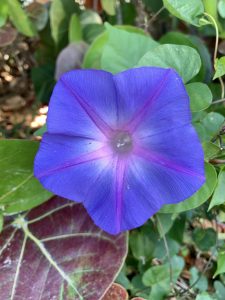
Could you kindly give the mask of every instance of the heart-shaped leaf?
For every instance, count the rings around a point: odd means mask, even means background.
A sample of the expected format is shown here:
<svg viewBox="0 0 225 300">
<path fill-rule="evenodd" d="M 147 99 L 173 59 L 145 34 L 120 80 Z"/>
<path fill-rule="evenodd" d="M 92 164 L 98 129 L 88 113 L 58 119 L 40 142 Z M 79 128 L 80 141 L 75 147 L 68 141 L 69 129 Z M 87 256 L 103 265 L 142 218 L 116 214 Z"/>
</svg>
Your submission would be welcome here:
<svg viewBox="0 0 225 300">
<path fill-rule="evenodd" d="M 167 68 L 174 68 L 179 74 L 183 79 L 185 83 L 195 76 L 199 72 L 201 65 L 201 60 L 199 55 L 197 51 L 189 46 L 179 45 L 167 44 L 163 44 L 146 53 L 140 60 L 137 65 L 137 67 L 144 66 L 155 66 Z"/>
<path fill-rule="evenodd" d="M 9 226 L 4 230 L 0 238 L 0 266 L 1 270 L 0 275 L 0 291 L 1 299 L 20 299 L 18 298 L 37 300 L 57 299 L 70 300 L 97 300 L 101 298 L 117 276 L 123 264 L 127 251 L 127 238 L 126 234 L 121 234 L 116 236 L 112 236 L 99 229 L 92 221 L 86 212 L 82 205 L 57 197 L 55 197 L 44 204 L 32 210 L 25 216 L 18 217 L 14 222 L 15 227 Z"/>
</svg>

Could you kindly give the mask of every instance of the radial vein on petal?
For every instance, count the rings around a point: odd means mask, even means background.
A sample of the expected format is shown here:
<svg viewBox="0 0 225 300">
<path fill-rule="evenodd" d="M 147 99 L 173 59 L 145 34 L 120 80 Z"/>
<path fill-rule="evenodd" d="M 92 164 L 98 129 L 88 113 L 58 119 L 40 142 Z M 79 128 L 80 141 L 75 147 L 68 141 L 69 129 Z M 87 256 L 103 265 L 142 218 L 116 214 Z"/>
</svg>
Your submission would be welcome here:
<svg viewBox="0 0 225 300">
<path fill-rule="evenodd" d="M 185 167 L 181 166 L 174 162 L 166 158 L 161 155 L 150 151 L 141 147 L 139 147 L 135 150 L 134 155 L 135 155 L 142 158 L 143 159 L 153 163 L 155 163 L 169 169 L 186 174 L 190 176 L 195 176 L 204 179 L 204 176 L 201 175 Z"/>
<path fill-rule="evenodd" d="M 144 118 L 145 114 L 147 113 L 149 108 L 153 102 L 160 94 L 167 82 L 170 74 L 171 72 L 170 68 L 165 74 L 159 83 L 155 88 L 149 98 L 141 108 L 133 117 L 128 123 L 126 127 L 133 133 L 140 124 Z"/>
<path fill-rule="evenodd" d="M 96 126 L 106 137 L 109 137 L 113 130 L 96 112 L 80 95 L 79 96 L 77 92 L 75 92 L 62 78 L 60 79 L 63 84 L 73 95 L 80 105 L 85 112 Z"/>
<path fill-rule="evenodd" d="M 73 167 L 73 166 L 89 162 L 95 160 L 102 159 L 108 157 L 110 157 L 111 154 L 106 152 L 104 154 L 104 151 L 105 147 L 102 147 L 102 148 L 80 156 L 69 161 L 66 161 L 60 165 L 40 173 L 41 174 L 38 174 L 37 178 L 42 178 L 40 177 L 48 176 L 56 172 L 61 171 L 67 168 Z"/>
</svg>

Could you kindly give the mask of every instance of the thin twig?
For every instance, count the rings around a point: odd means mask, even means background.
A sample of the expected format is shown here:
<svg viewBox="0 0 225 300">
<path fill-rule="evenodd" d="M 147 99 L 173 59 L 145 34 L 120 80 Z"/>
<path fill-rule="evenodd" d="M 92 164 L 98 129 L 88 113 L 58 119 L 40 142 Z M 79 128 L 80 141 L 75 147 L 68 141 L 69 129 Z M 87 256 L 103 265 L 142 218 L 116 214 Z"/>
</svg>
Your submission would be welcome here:
<svg viewBox="0 0 225 300">
<path fill-rule="evenodd" d="M 208 161 L 211 162 L 209 163 L 216 165 L 221 164 L 225 164 L 225 159 L 212 159 Z"/>
<path fill-rule="evenodd" d="M 214 62 L 214 68 L 215 70 L 217 55 L 218 51 L 219 37 L 219 32 L 217 24 L 213 16 L 205 12 L 204 14 L 211 20 L 211 24 L 214 26 L 216 33 L 215 45 L 214 52 L 213 60 Z M 224 95 L 225 89 L 223 81 L 221 77 L 218 78 L 221 86 L 221 98 L 224 98 Z"/>
<path fill-rule="evenodd" d="M 164 244 L 168 260 L 169 264 L 169 268 L 170 280 L 170 285 L 172 289 L 173 287 L 173 276 L 172 265 L 171 258 L 169 250 L 169 248 L 166 237 L 165 236 L 164 230 L 161 222 L 159 217 L 156 214 L 156 219 L 159 225 L 160 229 Z"/>
<path fill-rule="evenodd" d="M 163 5 L 150 19 L 149 21 L 149 25 L 152 24 L 159 15 L 165 8 Z"/>
<path fill-rule="evenodd" d="M 218 229 L 217 219 L 215 223 L 216 229 L 216 240 L 214 253 L 212 253 L 210 257 L 203 270 L 198 277 L 190 286 L 188 289 L 184 290 L 180 293 L 178 294 L 181 296 L 187 292 L 191 292 L 190 291 L 199 281 L 206 272 L 209 269 L 212 262 L 213 258 L 214 255 L 217 250 L 218 246 L 218 233 L 219 227 Z M 215 217 L 216 219 L 216 216 Z"/>
<path fill-rule="evenodd" d="M 225 98 L 223 98 L 212 102 L 211 104 L 214 105 L 212 104 L 217 104 L 225 102 Z"/>
</svg>

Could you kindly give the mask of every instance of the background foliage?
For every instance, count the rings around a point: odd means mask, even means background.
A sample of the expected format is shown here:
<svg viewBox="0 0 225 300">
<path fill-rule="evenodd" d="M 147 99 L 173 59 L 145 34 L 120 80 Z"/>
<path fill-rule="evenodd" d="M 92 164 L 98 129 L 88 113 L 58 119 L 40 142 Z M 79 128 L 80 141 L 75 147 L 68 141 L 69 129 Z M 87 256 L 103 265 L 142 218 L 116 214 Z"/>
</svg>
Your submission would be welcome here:
<svg viewBox="0 0 225 300">
<path fill-rule="evenodd" d="M 1 273 L 0 299 L 85 299 L 89 300 L 106 299 L 125 299 L 129 298 L 158 300 L 165 299 L 224 299 L 225 291 L 225 205 L 225 126 L 225 106 L 223 76 L 225 72 L 225 0 L 132 0 L 128 1 L 118 0 L 85 1 L 63 0 L 38 0 L 32 1 L 0 0 L 0 114 L 1 137 L 0 144 L 0 262 Z M 54 197 L 42 187 L 33 176 L 33 161 L 40 139 L 46 128 L 39 123 L 32 126 L 42 110 L 46 109 L 54 84 L 62 73 L 75 68 L 96 68 L 115 73 L 129 68 L 146 65 L 175 68 L 182 77 L 189 95 L 193 122 L 203 146 L 205 157 L 206 184 L 190 198 L 176 205 L 167 205 L 143 226 L 129 233 L 129 243 L 127 233 L 114 237 L 100 231 L 91 221 L 81 206 L 69 201 Z M 27 107 L 31 116 L 28 121 L 24 116 Z M 21 119 L 9 125 L 12 116 Z"/>
</svg>

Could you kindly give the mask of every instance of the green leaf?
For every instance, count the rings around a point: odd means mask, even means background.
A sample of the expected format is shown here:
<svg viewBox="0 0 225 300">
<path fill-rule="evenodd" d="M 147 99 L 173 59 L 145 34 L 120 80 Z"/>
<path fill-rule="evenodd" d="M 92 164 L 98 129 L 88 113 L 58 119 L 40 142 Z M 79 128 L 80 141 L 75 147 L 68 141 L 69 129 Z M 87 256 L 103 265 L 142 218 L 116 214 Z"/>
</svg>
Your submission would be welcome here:
<svg viewBox="0 0 225 300">
<path fill-rule="evenodd" d="M 224 300 L 225 291 L 225 287 L 221 282 L 216 280 L 215 282 L 214 280 L 214 285 L 215 293 L 217 300 Z"/>
<path fill-rule="evenodd" d="M 208 161 L 213 158 L 214 158 L 218 155 L 221 150 L 220 147 L 211 142 L 203 142 L 202 146 L 204 151 L 205 160 Z"/>
<path fill-rule="evenodd" d="M 8 17 L 8 5 L 7 0 L 1 0 L 0 3 L 0 27 L 4 26 Z"/>
<path fill-rule="evenodd" d="M 201 16 L 202 16 L 204 12 L 204 8 L 203 4 L 201 0 L 163 0 L 164 5 L 169 12 L 176 17 L 189 23 L 196 26 L 199 26 L 199 20 Z"/>
<path fill-rule="evenodd" d="M 43 64 L 43 65 L 32 68 L 31 75 L 31 76 L 34 86 L 37 100 L 43 103 L 48 103 L 54 87 L 55 83 L 54 75 L 55 65 L 51 63 L 46 63 L 48 64 Z"/>
<path fill-rule="evenodd" d="M 207 85 L 203 83 L 199 82 L 193 82 L 195 83 L 190 83 L 186 85 L 186 87 L 188 94 L 190 98 L 190 102 L 191 110 L 194 112 L 203 110 L 210 106 L 210 105 L 212 102 L 212 95 L 211 91 Z"/>
<path fill-rule="evenodd" d="M 190 210 L 195 208 L 201 205 L 209 199 L 209 198 L 212 194 L 215 188 L 217 181 L 217 175 L 215 170 L 213 166 L 207 163 L 205 163 L 205 169 L 206 181 L 205 183 L 194 195 L 187 199 L 177 204 L 172 204 L 163 206 L 163 208 L 159 211 L 162 213 L 179 213 L 181 212 Z"/>
<path fill-rule="evenodd" d="M 109 33 L 110 32 L 106 31 L 97 37 L 89 48 L 84 58 L 83 64 L 83 68 L 87 68 L 100 69 L 101 67 L 101 58 L 104 47 L 109 37 Z M 130 32 L 136 33 L 141 35 L 146 36 L 144 31 L 141 29 L 136 27 L 130 26 L 115 26 L 115 28 L 116 28 Z"/>
<path fill-rule="evenodd" d="M 37 33 L 37 31 L 33 24 L 28 17 L 18 0 L 8 0 L 9 13 L 11 21 L 18 30 L 21 33 L 29 37 L 32 37 L 36 35 Z"/>
<path fill-rule="evenodd" d="M 163 37 L 159 40 L 161 44 L 171 44 L 184 45 L 189 46 L 197 50 L 200 56 L 202 63 L 201 69 L 200 70 L 198 74 L 193 78 L 193 82 L 198 81 L 204 81 L 209 82 L 211 81 L 212 67 L 211 57 L 210 53 L 203 40 L 198 37 L 194 35 L 187 35 L 181 32 L 175 32 L 171 31 L 162 36 Z"/>
<path fill-rule="evenodd" d="M 202 291 L 202 292 L 207 290 L 208 288 L 208 282 L 207 277 L 200 273 L 196 267 L 191 267 L 189 271 L 191 276 L 190 281 L 190 285 L 194 284 L 193 288 Z"/>
<path fill-rule="evenodd" d="M 218 253 L 217 264 L 217 269 L 213 277 L 214 279 L 217 275 L 225 273 L 225 251 L 221 251 Z"/>
<path fill-rule="evenodd" d="M 218 179 L 217 185 L 214 192 L 213 196 L 210 202 L 209 209 L 209 210 L 213 208 L 215 206 L 217 206 L 225 203 L 225 194 L 224 190 L 225 186 L 225 169 L 222 169 L 219 174 Z"/>
<path fill-rule="evenodd" d="M 193 236 L 193 240 L 198 248 L 202 251 L 209 251 L 211 247 L 215 246 L 217 237 L 216 231 L 211 228 L 204 229 L 202 228 L 195 228 L 192 235 Z"/>
<path fill-rule="evenodd" d="M 82 30 L 79 18 L 77 14 L 73 14 L 70 19 L 69 28 L 69 41 L 70 43 L 80 41 L 82 40 Z"/>
<path fill-rule="evenodd" d="M 47 126 L 45 123 L 43 126 L 34 132 L 34 136 L 42 136 L 47 130 Z"/>
<path fill-rule="evenodd" d="M 57 50 L 59 50 L 65 47 L 68 43 L 68 33 L 70 20 L 71 16 L 75 13 L 79 13 L 79 5 L 73 1 L 69 0 L 54 0 L 51 5 L 50 10 L 50 20 L 51 30 L 52 36 L 57 46 Z"/>
<path fill-rule="evenodd" d="M 210 296 L 211 295 L 206 292 L 204 292 L 202 293 L 197 295 L 196 300 L 215 300 L 214 296 L 213 298 Z"/>
<path fill-rule="evenodd" d="M 164 296 L 167 296 L 170 290 L 170 269 L 169 263 L 167 263 L 162 265 L 156 266 L 154 266 L 147 270 L 143 275 L 143 279 L 142 279 L 145 286 L 151 286 L 151 293 L 149 299 L 164 299 Z M 171 260 L 172 270 L 172 276 L 173 282 L 176 282 L 184 266 L 184 259 L 178 256 L 174 256 Z"/>
<path fill-rule="evenodd" d="M 145 286 L 152 286 L 159 283 L 163 281 L 168 281 L 169 283 L 169 272 L 170 274 L 169 267 L 169 263 L 167 263 L 162 265 L 154 266 L 147 270 L 143 275 L 143 282 Z M 173 256 L 171 260 L 172 264 L 173 282 L 177 282 L 176 281 L 184 266 L 184 259 L 179 256 Z"/>
<path fill-rule="evenodd" d="M 105 12 L 109 15 L 115 15 L 116 13 L 116 0 L 101 0 L 101 4 Z"/>
<path fill-rule="evenodd" d="M 84 41 L 88 43 L 89 44 L 93 43 L 93 41 L 105 31 L 105 28 L 103 24 L 87 24 L 83 29 L 83 37 Z"/>
<path fill-rule="evenodd" d="M 218 5 L 218 11 L 221 17 L 224 18 L 225 18 L 225 0 L 219 0 Z"/>
<path fill-rule="evenodd" d="M 15 213 L 29 209 L 39 205 L 47 200 L 51 197 L 51 193 L 44 189 L 38 181 L 38 180 L 33 177 L 33 163 L 34 157 L 39 147 L 39 143 L 34 141 L 16 140 L 0 140 L 0 170 L 1 168 L 0 177 L 0 205 L 4 213 Z"/>
<path fill-rule="evenodd" d="M 217 78 L 222 77 L 225 73 L 225 56 L 222 57 L 218 59 L 216 59 L 215 66 L 215 70 L 216 70 L 215 74 L 213 78 L 213 80 Z"/>
<path fill-rule="evenodd" d="M 149 37 L 134 33 L 131 33 L 114 27 L 106 23 L 106 28 L 109 35 L 108 40 L 103 50 L 101 61 L 101 67 L 105 70 L 114 73 L 120 72 L 127 69 L 134 67 L 145 53 L 154 48 L 159 44 Z"/>
<path fill-rule="evenodd" d="M 157 227 L 160 237 L 164 236 L 171 228 L 174 222 L 174 219 L 173 219 L 171 214 L 162 214 L 158 213 L 156 216 L 157 223 Z"/>
<path fill-rule="evenodd" d="M 196 50 L 188 46 L 180 45 L 165 44 L 159 46 L 148 52 L 141 58 L 137 65 L 138 66 L 157 66 L 167 68 L 174 68 L 179 74 L 183 79 L 185 83 L 195 76 L 199 72 L 201 65 L 201 60 L 199 55 Z"/>
<path fill-rule="evenodd" d="M 94 24 L 102 24 L 102 20 L 98 13 L 97 13 L 92 10 L 87 10 L 89 9 L 85 10 L 80 14 L 80 21 L 82 28 L 86 28 L 84 27 L 91 24 L 93 25 Z"/>
<path fill-rule="evenodd" d="M 215 112 L 211 112 L 205 116 L 200 122 L 192 124 L 195 126 L 195 127 L 200 137 L 201 141 L 209 141 L 215 137 L 217 135 L 221 128 L 224 122 L 225 118 L 220 114 Z"/>
<path fill-rule="evenodd" d="M 158 235 L 154 228 L 152 223 L 149 223 L 148 226 L 143 226 L 145 227 L 140 228 L 140 231 L 132 231 L 129 237 L 129 241 L 131 249 L 133 255 L 136 259 L 141 261 L 144 264 L 151 259 L 153 254 L 158 237 Z"/>
</svg>

